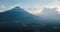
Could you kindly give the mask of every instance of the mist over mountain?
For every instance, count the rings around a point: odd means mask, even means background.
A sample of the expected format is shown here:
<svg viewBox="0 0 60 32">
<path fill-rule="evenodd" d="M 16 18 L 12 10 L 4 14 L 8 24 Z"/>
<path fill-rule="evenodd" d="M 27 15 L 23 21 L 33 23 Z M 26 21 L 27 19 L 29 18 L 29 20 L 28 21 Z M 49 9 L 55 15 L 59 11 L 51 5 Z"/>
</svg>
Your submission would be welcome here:
<svg viewBox="0 0 60 32">
<path fill-rule="evenodd" d="M 54 20 L 60 20 L 60 16 L 57 11 L 57 10 L 56 6 L 55 8 L 45 8 L 41 11 L 44 12 L 38 16 L 42 17 L 44 19 L 49 20 L 47 19 Z"/>
</svg>

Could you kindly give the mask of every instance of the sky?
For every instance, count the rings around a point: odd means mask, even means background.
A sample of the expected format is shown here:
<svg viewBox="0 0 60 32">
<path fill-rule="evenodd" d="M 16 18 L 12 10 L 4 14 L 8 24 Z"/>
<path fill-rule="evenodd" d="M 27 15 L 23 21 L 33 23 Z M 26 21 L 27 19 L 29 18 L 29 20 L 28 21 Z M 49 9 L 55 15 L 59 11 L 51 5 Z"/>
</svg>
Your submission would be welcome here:
<svg viewBox="0 0 60 32">
<path fill-rule="evenodd" d="M 42 6 L 52 5 L 56 5 L 59 4 L 59 0 L 0 0 L 0 5 L 11 6 L 9 5 L 14 5 L 18 3 L 21 5 L 19 6 L 22 6 L 24 8 L 40 8 Z"/>
<path fill-rule="evenodd" d="M 0 11 L 2 11 L 12 7 L 18 6 L 28 11 L 31 13 L 35 14 L 35 12 L 38 14 L 38 12 L 40 13 L 43 8 L 47 7 L 47 8 L 58 7 L 58 10 L 60 10 L 59 6 L 60 7 L 60 0 L 0 0 Z M 34 11 L 36 11 L 34 12 Z"/>
</svg>

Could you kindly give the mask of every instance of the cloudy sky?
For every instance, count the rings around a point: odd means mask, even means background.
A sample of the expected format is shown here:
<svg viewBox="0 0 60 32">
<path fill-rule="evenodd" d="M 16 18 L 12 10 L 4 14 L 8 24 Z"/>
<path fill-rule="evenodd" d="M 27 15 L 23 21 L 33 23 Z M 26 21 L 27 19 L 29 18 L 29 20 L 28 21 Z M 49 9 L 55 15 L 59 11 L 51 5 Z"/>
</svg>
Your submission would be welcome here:
<svg viewBox="0 0 60 32">
<path fill-rule="evenodd" d="M 27 10 L 32 13 L 35 14 L 35 12 L 38 14 L 38 12 L 40 13 L 43 8 L 47 7 L 48 8 L 58 7 L 58 10 L 59 10 L 60 4 L 59 3 L 60 3 L 60 0 L 0 0 L 0 11 L 2 11 L 2 10 L 6 10 L 7 8 L 14 7 L 14 6 L 19 6 L 24 9 Z M 35 11 L 35 12 L 34 12 Z"/>
<path fill-rule="evenodd" d="M 14 5 L 12 4 L 20 3 L 20 7 L 21 6 L 24 8 L 40 8 L 41 6 L 54 5 L 59 5 L 59 0 L 0 0 L 0 5 L 6 5 L 4 6 Z"/>
</svg>

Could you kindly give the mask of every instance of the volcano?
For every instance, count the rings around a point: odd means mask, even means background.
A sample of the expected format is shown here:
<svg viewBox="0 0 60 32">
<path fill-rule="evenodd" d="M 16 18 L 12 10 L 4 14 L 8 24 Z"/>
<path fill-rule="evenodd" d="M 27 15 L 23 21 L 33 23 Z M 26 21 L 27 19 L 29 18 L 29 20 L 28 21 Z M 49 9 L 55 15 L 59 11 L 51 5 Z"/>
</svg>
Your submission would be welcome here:
<svg viewBox="0 0 60 32">
<path fill-rule="evenodd" d="M 25 24 L 29 24 L 29 23 L 37 23 L 37 24 L 39 23 L 39 20 L 38 19 L 40 18 L 36 16 L 27 12 L 27 11 L 25 11 L 24 9 L 22 9 L 20 7 L 15 7 L 15 8 L 13 8 L 14 9 L 9 10 L 2 13 L 0 13 L 0 23 L 1 24 L 0 27 L 1 29 L 0 30 L 5 32 L 8 28 L 10 32 L 11 29 L 15 31 L 17 29 L 18 30 L 18 29 L 21 29 L 23 26 L 25 26 Z M 37 22 L 38 22 L 38 23 Z"/>
<path fill-rule="evenodd" d="M 19 8 L 20 7 L 16 7 L 12 9 L 2 13 L 0 13 L 0 22 L 12 22 L 16 21 L 19 22 L 17 21 L 22 22 L 28 22 L 37 21 L 35 20 L 39 18 L 38 17 L 34 15 L 29 13 L 23 9 Z"/>
</svg>

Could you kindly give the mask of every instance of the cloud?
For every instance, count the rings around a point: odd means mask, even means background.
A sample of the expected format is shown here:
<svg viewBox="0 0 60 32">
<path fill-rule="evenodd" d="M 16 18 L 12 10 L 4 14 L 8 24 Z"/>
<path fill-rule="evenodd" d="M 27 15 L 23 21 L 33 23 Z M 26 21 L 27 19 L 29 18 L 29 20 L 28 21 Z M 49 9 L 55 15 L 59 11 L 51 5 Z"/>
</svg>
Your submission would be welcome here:
<svg viewBox="0 0 60 32">
<path fill-rule="evenodd" d="M 44 8 L 54 9 L 52 8 L 57 8 L 56 12 L 59 14 L 60 14 L 60 6 L 58 5 L 53 6 L 55 5 L 48 5 L 46 6 L 45 6 L 41 8 L 32 8 L 34 9 L 31 8 L 27 9 L 28 12 L 35 15 L 44 14 L 44 12 L 41 12 L 45 9 Z"/>
<path fill-rule="evenodd" d="M 59 10 L 60 12 L 60 5 L 48 5 L 50 6 L 45 6 L 45 7 L 53 9 L 51 8 L 57 8 L 57 10 L 56 11 L 60 14 Z"/>
<path fill-rule="evenodd" d="M 14 4 L 10 6 L 1 5 L 0 8 L 0 13 L 3 12 L 4 12 L 13 8 L 17 6 L 20 6 L 20 3 L 15 3 L 17 4 Z"/>
<path fill-rule="evenodd" d="M 7 10 L 7 9 L 12 9 L 13 7 L 18 6 L 22 7 L 23 9 L 30 11 L 30 13 L 33 12 L 33 14 L 35 14 L 35 12 L 42 11 L 43 8 L 47 7 L 48 8 L 58 7 L 58 10 L 57 11 L 59 11 L 60 10 L 59 5 L 60 3 L 59 3 L 59 0 L 26 0 L 26 1 L 24 1 L 21 3 L 19 1 L 15 0 L 15 1 L 13 1 L 11 0 L 11 1 L 10 0 L 9 1 L 7 0 L 6 1 L 11 2 L 12 1 L 12 2 L 16 2 L 16 1 L 20 3 L 15 3 L 15 4 L 6 7 L 6 6 L 4 6 L 4 9 L 2 7 L 1 10 L 5 10 L 6 9 Z M 28 10 L 29 7 L 32 7 L 33 9 L 31 11 L 30 10 Z M 39 13 L 36 13 L 39 14 Z M 22 4 L 20 5 L 20 4 Z M 35 9 L 35 8 L 37 8 Z M 3 6 L 3 5 L 2 5 Z M 27 9 L 26 8 L 27 8 Z"/>
<path fill-rule="evenodd" d="M 1 12 L 6 9 L 4 5 L 0 6 L 0 12 Z"/>
<path fill-rule="evenodd" d="M 34 8 L 35 9 L 30 8 L 26 10 L 28 11 L 27 12 L 31 13 L 32 14 L 37 15 L 41 13 L 42 13 L 42 9 Z"/>
<path fill-rule="evenodd" d="M 59 9 L 55 7 L 51 8 L 48 8 L 46 7 L 44 8 L 43 8 L 42 12 L 44 13 L 36 15 L 43 18 L 41 19 L 45 19 L 48 20 L 46 19 L 56 20 L 60 20 L 60 16 L 57 11 Z"/>
<path fill-rule="evenodd" d="M 32 6 L 35 7 L 28 10 L 29 9 L 25 9 L 29 11 L 29 13 L 35 14 L 33 15 L 43 14 L 43 12 L 40 12 L 44 9 L 42 8 L 51 8 L 49 9 L 57 8 L 56 12 L 57 10 L 58 14 L 60 10 L 60 4 L 59 0 L 38 0 L 40 1 L 37 0 L 37 5 L 36 3 L 33 5 Z M 31 5 L 29 6 L 31 7 Z M 39 5 L 39 3 L 40 3 L 40 4 Z M 35 8 L 36 8 L 36 9 L 35 10 Z"/>
</svg>

